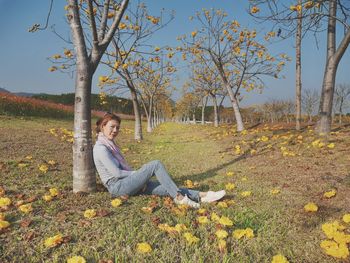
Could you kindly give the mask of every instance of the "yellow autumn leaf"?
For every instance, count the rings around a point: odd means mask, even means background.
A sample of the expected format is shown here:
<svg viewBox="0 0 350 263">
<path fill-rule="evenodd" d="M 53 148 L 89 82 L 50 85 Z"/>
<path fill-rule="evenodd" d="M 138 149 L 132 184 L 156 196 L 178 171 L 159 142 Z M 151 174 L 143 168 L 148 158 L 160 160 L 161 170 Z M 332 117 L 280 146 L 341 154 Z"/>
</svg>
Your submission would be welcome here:
<svg viewBox="0 0 350 263">
<path fill-rule="evenodd" d="M 58 234 L 52 237 L 47 238 L 44 242 L 44 243 L 47 248 L 51 248 L 56 246 L 62 243 L 63 242 L 63 238 L 61 234 Z"/>
<path fill-rule="evenodd" d="M 335 196 L 336 195 L 336 191 L 337 190 L 333 189 L 332 190 L 325 192 L 323 196 L 326 198 L 331 198 Z"/>
<path fill-rule="evenodd" d="M 122 200 L 118 198 L 116 198 L 111 201 L 111 205 L 114 207 L 118 207 L 122 204 Z"/>
<path fill-rule="evenodd" d="M 84 216 L 85 218 L 89 218 L 90 219 L 95 217 L 96 215 L 96 211 L 93 209 L 87 209 L 86 211 L 85 209 Z"/>
<path fill-rule="evenodd" d="M 21 212 L 26 213 L 31 213 L 29 212 L 33 211 L 32 205 L 29 203 L 28 204 L 24 204 L 19 206 L 18 208 Z"/>
<path fill-rule="evenodd" d="M 304 206 L 304 210 L 308 212 L 314 212 L 318 211 L 318 207 L 315 203 L 311 202 L 310 202 Z"/>
<path fill-rule="evenodd" d="M 150 253 L 152 251 L 152 247 L 147 243 L 145 242 L 141 242 L 143 243 L 138 243 L 137 246 L 137 250 L 138 252 L 146 254 L 146 253 Z"/>
</svg>

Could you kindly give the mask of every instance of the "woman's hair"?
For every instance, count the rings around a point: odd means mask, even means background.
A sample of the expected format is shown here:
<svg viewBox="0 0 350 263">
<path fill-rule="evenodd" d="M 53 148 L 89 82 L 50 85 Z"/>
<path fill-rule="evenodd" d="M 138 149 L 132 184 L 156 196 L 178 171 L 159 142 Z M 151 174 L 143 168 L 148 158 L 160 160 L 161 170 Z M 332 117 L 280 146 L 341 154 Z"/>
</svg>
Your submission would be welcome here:
<svg viewBox="0 0 350 263">
<path fill-rule="evenodd" d="M 107 112 L 104 116 L 96 121 L 96 135 L 98 135 L 98 133 L 102 131 L 102 127 L 106 125 L 109 122 L 107 121 L 113 120 L 117 121 L 120 125 L 121 121 L 121 118 L 118 116 L 112 113 Z"/>
</svg>

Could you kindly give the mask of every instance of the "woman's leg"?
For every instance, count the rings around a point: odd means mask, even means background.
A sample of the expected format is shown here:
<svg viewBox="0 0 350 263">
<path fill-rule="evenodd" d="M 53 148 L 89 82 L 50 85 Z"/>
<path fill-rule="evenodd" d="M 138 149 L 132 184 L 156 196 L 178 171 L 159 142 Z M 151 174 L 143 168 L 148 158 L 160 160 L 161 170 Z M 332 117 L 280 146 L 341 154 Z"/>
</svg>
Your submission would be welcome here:
<svg viewBox="0 0 350 263">
<path fill-rule="evenodd" d="M 134 195 L 142 190 L 142 189 L 153 175 L 155 175 L 160 184 L 167 192 L 174 199 L 179 191 L 179 189 L 173 181 L 167 172 L 164 166 L 160 161 L 156 160 L 157 161 L 152 161 L 142 166 L 141 168 L 131 175 L 127 177 L 117 181 L 116 186 L 112 188 L 116 190 L 116 192 L 111 194 L 118 195 Z"/>
<path fill-rule="evenodd" d="M 169 194 L 165 187 L 158 182 L 150 181 L 149 181 L 146 186 L 145 190 L 139 193 L 142 194 L 154 195 L 165 196 L 169 196 Z M 180 188 L 179 191 L 182 195 L 188 195 L 189 198 L 193 200 L 198 202 L 200 201 L 199 192 L 199 191 L 187 189 L 185 188 Z"/>
</svg>

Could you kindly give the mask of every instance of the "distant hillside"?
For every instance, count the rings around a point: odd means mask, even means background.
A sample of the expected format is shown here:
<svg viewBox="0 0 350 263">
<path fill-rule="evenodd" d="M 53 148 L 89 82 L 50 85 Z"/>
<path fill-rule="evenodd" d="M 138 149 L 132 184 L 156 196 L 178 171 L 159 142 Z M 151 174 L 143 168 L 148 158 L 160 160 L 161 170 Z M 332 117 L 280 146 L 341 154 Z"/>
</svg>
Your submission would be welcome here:
<svg viewBox="0 0 350 263">
<path fill-rule="evenodd" d="M 0 87 L 0 92 L 5 93 L 11 93 L 9 91 L 5 89 Z"/>
<path fill-rule="evenodd" d="M 19 92 L 11 92 L 5 89 L 6 88 L 1 88 L 0 86 L 0 92 L 3 93 L 9 93 L 13 94 L 17 96 L 24 97 L 33 97 L 31 96 L 35 95 L 35 93 Z"/>
<path fill-rule="evenodd" d="M 107 96 L 105 100 L 106 103 L 102 104 L 98 94 L 91 94 L 91 109 L 97 111 L 103 111 L 116 112 L 128 115 L 133 115 L 133 106 L 131 100 L 114 96 Z M 11 92 L 4 88 L 0 87 L 0 92 L 3 93 L 9 93 L 9 94 L 21 97 L 27 97 L 55 103 L 60 104 L 71 106 L 75 105 L 74 104 L 75 93 L 69 93 L 57 95 L 42 93 L 15 92 Z"/>
<path fill-rule="evenodd" d="M 125 114 L 129 115 L 133 115 L 133 106 L 131 100 L 114 96 L 107 96 L 105 99 L 106 104 L 102 104 L 98 94 L 91 94 L 91 109 L 98 111 L 105 111 L 116 112 Z M 65 94 L 56 95 L 48 94 L 33 94 L 32 98 L 43 100 L 60 104 L 74 106 L 75 93 L 67 93 Z"/>
</svg>

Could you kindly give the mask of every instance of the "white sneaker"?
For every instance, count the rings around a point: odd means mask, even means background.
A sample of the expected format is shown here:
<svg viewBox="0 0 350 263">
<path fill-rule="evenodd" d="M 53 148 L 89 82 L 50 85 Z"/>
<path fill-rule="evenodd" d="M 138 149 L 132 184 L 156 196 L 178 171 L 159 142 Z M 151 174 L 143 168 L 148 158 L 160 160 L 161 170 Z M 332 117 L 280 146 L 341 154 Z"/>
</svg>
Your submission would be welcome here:
<svg viewBox="0 0 350 263">
<path fill-rule="evenodd" d="M 201 202 L 205 203 L 209 203 L 220 200 L 221 199 L 225 196 L 226 193 L 225 190 L 220 190 L 222 191 L 215 191 L 217 192 L 212 191 L 208 191 L 206 196 L 201 198 Z"/>
<path fill-rule="evenodd" d="M 200 204 L 192 200 L 186 195 L 184 195 L 184 197 L 180 200 L 177 198 L 174 199 L 174 202 L 177 204 L 181 204 L 188 205 L 194 208 L 199 208 L 200 206 Z"/>
</svg>

